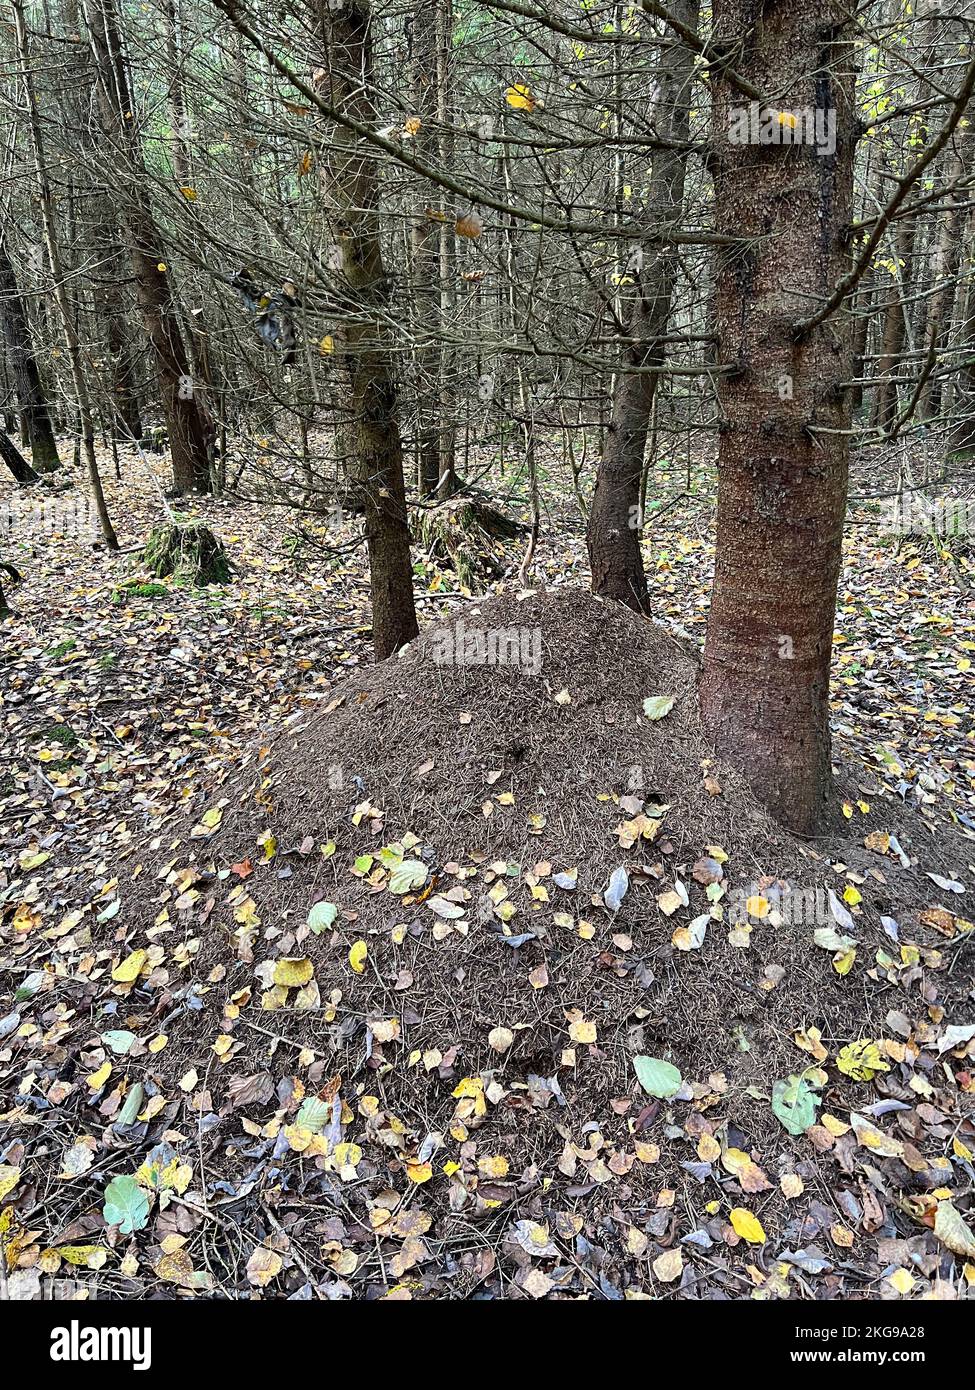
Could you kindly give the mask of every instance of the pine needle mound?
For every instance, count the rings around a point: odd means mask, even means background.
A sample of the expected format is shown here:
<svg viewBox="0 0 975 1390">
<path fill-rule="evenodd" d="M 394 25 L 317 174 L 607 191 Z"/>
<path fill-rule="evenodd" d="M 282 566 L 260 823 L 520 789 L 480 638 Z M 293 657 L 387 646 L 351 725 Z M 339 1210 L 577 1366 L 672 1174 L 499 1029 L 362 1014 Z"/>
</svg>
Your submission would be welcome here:
<svg viewBox="0 0 975 1390">
<path fill-rule="evenodd" d="M 714 760 L 696 720 L 694 652 L 621 606 L 569 589 L 493 598 L 430 630 L 397 659 L 358 674 L 297 718 L 138 856 L 142 869 L 123 893 L 124 951 L 151 948 L 126 1009 L 165 1018 L 166 1047 L 132 1065 L 140 1083 L 166 1099 L 165 1125 L 185 1126 L 184 1104 L 198 1114 L 208 1173 L 236 1194 L 255 1181 L 312 1206 L 288 1230 L 330 1250 L 319 1267 L 323 1286 L 370 1296 L 403 1282 L 415 1294 L 454 1297 L 474 1289 L 498 1267 L 527 1295 L 654 1293 L 744 1297 L 770 1279 L 778 1297 L 809 1296 L 769 1264 L 784 1251 L 828 1246 L 816 1270 L 827 1298 L 876 1281 L 874 1233 L 894 1238 L 903 1222 L 899 1194 L 931 1191 L 948 1134 L 971 1134 L 963 1080 L 949 1086 L 933 1046 L 950 1018 L 938 996 L 956 952 L 959 999 L 966 976 L 961 898 L 926 921 L 927 870 L 949 871 L 928 843 L 915 847 L 901 810 L 879 798 L 852 838 L 801 844 L 770 822 L 738 775 Z M 877 1104 L 897 1142 L 881 1155 L 858 1148 L 849 1113 Z M 798 1077 L 817 1124 L 791 1134 L 771 1105 Z M 676 1095 L 649 1096 L 636 1077 L 637 1057 L 658 1059 L 680 1072 Z M 834 1065 L 843 1047 L 861 1040 L 878 1042 L 880 1066 L 859 1079 Z M 847 1274 L 830 1274 L 847 1256 L 829 1237 L 830 1219 L 855 1225 L 870 1210 Z M 828 905 L 826 922 L 790 908 L 804 887 Z M 855 958 L 813 939 L 822 927 L 855 940 Z M 742 1208 L 760 1217 L 763 1242 L 740 1233 Z M 865 1207 L 863 1162 L 883 1176 Z M 525 1235 L 524 1221 L 542 1225 L 556 1246 Z M 894 826 L 909 870 L 883 842 Z M 855 1194 L 838 1209 L 836 1185 Z M 913 1109 L 929 1086 L 927 1116 Z"/>
</svg>

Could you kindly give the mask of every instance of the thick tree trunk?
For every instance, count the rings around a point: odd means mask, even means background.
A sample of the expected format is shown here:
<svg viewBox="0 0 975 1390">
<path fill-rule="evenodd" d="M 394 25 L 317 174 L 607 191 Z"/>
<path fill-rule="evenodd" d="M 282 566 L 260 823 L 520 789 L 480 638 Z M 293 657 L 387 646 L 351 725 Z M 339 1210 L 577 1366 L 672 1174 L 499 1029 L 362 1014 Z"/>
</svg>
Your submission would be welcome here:
<svg viewBox="0 0 975 1390">
<path fill-rule="evenodd" d="M 26 310 L 17 282 L 16 274 L 4 242 L 0 236 L 0 320 L 17 396 L 18 405 L 27 439 L 32 451 L 33 467 L 40 472 L 54 471 L 61 465 L 43 386 L 34 354 Z"/>
<path fill-rule="evenodd" d="M 350 426 L 347 432 L 357 492 L 363 501 L 370 568 L 374 649 L 377 660 L 386 659 L 417 635 L 401 437 L 388 317 L 389 287 L 381 250 L 378 178 L 374 154 L 364 149 L 356 136 L 340 126 L 330 132 L 330 147 L 323 175 L 323 188 L 341 256 L 349 307 L 354 312 L 342 332 L 341 356 L 350 384 Z M 324 59 L 312 78 L 330 102 L 362 124 L 376 120 L 373 80 L 371 10 L 365 0 L 337 3 L 333 0 L 314 0 Z"/>
<path fill-rule="evenodd" d="M 202 383 L 194 379 L 171 293 L 172 270 L 167 261 L 149 201 L 146 178 L 130 121 L 133 104 L 113 0 L 85 0 L 86 17 L 95 61 L 97 95 L 104 133 L 113 153 L 120 161 L 122 219 L 139 307 L 150 348 L 169 437 L 174 489 L 180 493 L 211 490 L 210 458 L 213 431 L 202 398 Z"/>
<path fill-rule="evenodd" d="M 23 486 L 30 485 L 39 481 L 39 476 L 23 456 L 4 431 L 0 430 L 0 458 L 10 471 L 17 482 Z"/>
<path fill-rule="evenodd" d="M 839 0 L 818 0 L 806 7 L 768 0 L 756 24 L 752 0 L 719 0 L 715 7 L 715 44 L 758 91 L 782 94 L 770 128 L 804 130 L 803 112 L 817 110 L 835 115 L 835 142 L 793 144 L 736 143 L 743 127 L 735 117 L 744 100 L 714 66 L 714 130 L 716 229 L 744 241 L 719 253 L 717 269 L 720 441 L 715 575 L 700 686 L 701 718 L 718 752 L 743 770 L 756 793 L 782 822 L 804 834 L 819 824 L 831 787 L 828 691 L 832 635 L 847 491 L 849 402 L 841 383 L 849 381 L 852 355 L 848 304 L 799 337 L 795 328 L 829 294 L 848 266 L 846 231 L 852 215 L 853 59 L 844 28 L 848 12 Z"/>
<path fill-rule="evenodd" d="M 666 356 L 665 343 L 677 266 L 676 248 L 664 244 L 642 249 L 626 271 L 635 283 L 626 314 L 627 340 L 616 385 L 587 528 L 587 539 L 593 592 L 619 600 L 637 611 L 647 611 L 649 603 L 641 550 L 641 484 L 648 431 L 659 375 Z M 695 55 L 686 45 L 673 41 L 663 51 L 659 75 L 659 93 L 654 125 L 659 138 L 674 141 L 687 140 Z M 653 230 L 681 218 L 688 154 L 682 149 L 654 148 L 646 222 Z M 676 0 L 672 13 L 692 31 L 697 27 L 699 0 Z"/>
</svg>

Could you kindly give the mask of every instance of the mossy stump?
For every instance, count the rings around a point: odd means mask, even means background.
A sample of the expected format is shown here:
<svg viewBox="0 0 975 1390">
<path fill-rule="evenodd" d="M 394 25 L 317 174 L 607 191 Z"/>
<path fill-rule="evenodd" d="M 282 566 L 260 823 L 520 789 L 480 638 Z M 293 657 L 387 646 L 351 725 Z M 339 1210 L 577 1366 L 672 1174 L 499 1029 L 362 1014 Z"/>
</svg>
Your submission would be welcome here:
<svg viewBox="0 0 975 1390">
<path fill-rule="evenodd" d="M 142 563 L 149 572 L 158 578 L 173 577 L 176 583 L 198 588 L 217 583 L 223 584 L 230 581 L 231 566 L 223 543 L 204 522 L 196 520 L 187 521 L 175 520 L 153 528 L 150 532 L 141 556 Z"/>
<path fill-rule="evenodd" d="M 417 543 L 425 548 L 430 558 L 453 569 L 461 585 L 472 592 L 482 591 L 490 579 L 499 577 L 504 571 L 506 558 L 501 543 L 516 538 L 527 529 L 514 518 L 476 499 L 461 496 L 418 512 L 413 526 Z"/>
</svg>

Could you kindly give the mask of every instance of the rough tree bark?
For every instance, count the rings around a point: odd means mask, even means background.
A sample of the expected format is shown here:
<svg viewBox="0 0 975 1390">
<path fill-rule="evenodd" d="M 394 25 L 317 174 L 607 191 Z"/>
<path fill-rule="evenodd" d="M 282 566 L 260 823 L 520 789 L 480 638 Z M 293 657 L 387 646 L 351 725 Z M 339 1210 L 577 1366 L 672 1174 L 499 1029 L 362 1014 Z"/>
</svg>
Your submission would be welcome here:
<svg viewBox="0 0 975 1390">
<path fill-rule="evenodd" d="M 641 550 L 640 492 L 647 436 L 659 375 L 651 368 L 662 367 L 677 264 L 676 248 L 663 244 L 641 249 L 627 271 L 635 283 L 626 312 L 627 335 L 587 527 L 587 539 L 593 592 L 620 600 L 637 611 L 647 612 L 649 603 Z M 662 50 L 655 132 L 662 140 L 687 141 L 695 54 L 683 43 L 671 42 Z M 686 150 L 660 147 L 653 151 L 646 220 L 652 230 L 680 218 L 688 156 Z M 671 8 L 676 19 L 693 31 L 697 25 L 699 0 L 677 0 Z"/>
<path fill-rule="evenodd" d="M 85 0 L 85 13 L 96 69 L 96 90 L 103 131 L 113 156 L 120 161 L 119 175 L 122 219 L 139 308 L 149 342 L 169 438 L 175 491 L 180 493 L 211 490 L 210 451 L 213 429 L 201 398 L 202 384 L 194 379 L 171 293 L 172 271 L 166 260 L 149 199 L 148 186 L 130 115 L 134 108 L 113 0 Z"/>
<path fill-rule="evenodd" d="M 39 472 L 55 471 L 60 465 L 56 442 L 43 386 L 34 354 L 26 310 L 18 285 L 15 271 L 4 240 L 0 236 L 0 323 L 16 390 L 18 407 L 32 452 L 33 466 Z"/>
<path fill-rule="evenodd" d="M 91 244 L 98 263 L 92 274 L 94 308 L 103 330 L 107 357 L 106 384 L 116 424 L 115 433 L 126 439 L 142 439 L 142 421 L 130 323 L 130 308 L 122 286 L 127 274 L 112 191 L 104 180 L 98 177 L 87 188 L 91 214 Z M 90 119 L 90 94 L 94 84 L 91 49 L 79 40 L 82 28 L 79 0 L 63 0 L 62 28 L 69 41 L 65 61 L 66 77 L 62 99 L 66 118 L 73 123 L 85 152 L 90 156 L 89 165 L 96 167 L 99 138 L 97 123 Z"/>
<path fill-rule="evenodd" d="M 756 793 L 782 822 L 802 834 L 819 825 L 831 788 L 828 681 L 848 475 L 850 404 L 842 384 L 851 377 L 852 337 L 847 301 L 821 324 L 797 335 L 796 327 L 833 290 L 848 266 L 847 227 L 851 219 L 854 151 L 853 59 L 845 28 L 848 12 L 840 0 L 817 0 L 807 6 L 769 0 L 757 12 L 752 0 L 716 0 L 714 43 L 732 58 L 735 71 L 761 92 L 780 94 L 771 125 L 779 133 L 807 109 L 835 113 L 835 151 L 828 145 L 735 143 L 734 115 L 743 98 L 714 66 L 714 159 L 716 230 L 745 240 L 719 252 L 716 268 L 720 431 L 715 577 L 699 691 L 702 721 L 719 754 L 742 769 Z"/>
<path fill-rule="evenodd" d="M 345 297 L 350 314 L 344 326 L 339 347 L 350 385 L 350 426 L 347 432 L 356 489 L 363 502 L 370 569 L 374 649 L 377 660 L 385 659 L 417 635 L 401 437 L 388 310 L 390 291 L 382 257 L 378 174 L 374 154 L 344 127 L 332 126 L 322 164 L 322 186 L 340 254 Z M 313 0 L 318 35 L 322 46 L 322 64 L 313 71 L 313 83 L 328 101 L 361 124 L 376 122 L 373 76 L 371 8 L 364 0 Z"/>
<path fill-rule="evenodd" d="M 66 279 L 62 267 L 39 108 L 36 100 L 26 21 L 22 0 L 13 0 L 13 5 L 18 57 L 22 70 L 28 127 L 33 153 L 44 240 L 52 282 L 51 291 L 59 313 L 72 378 L 81 430 L 81 440 L 91 491 L 103 538 L 110 550 L 118 550 L 118 541 L 107 507 L 95 453 L 94 422 L 87 382 L 82 364 L 81 346 L 76 326 L 76 317 L 66 289 Z"/>
</svg>

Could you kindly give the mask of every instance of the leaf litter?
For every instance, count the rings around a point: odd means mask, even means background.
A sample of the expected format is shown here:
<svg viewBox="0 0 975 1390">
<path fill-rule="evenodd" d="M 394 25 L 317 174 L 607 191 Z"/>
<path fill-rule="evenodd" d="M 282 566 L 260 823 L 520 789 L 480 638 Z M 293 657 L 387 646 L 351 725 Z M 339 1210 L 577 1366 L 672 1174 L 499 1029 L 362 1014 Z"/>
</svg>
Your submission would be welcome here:
<svg viewBox="0 0 975 1390">
<path fill-rule="evenodd" d="M 320 665 L 287 641 L 293 618 L 223 616 L 219 640 L 170 659 L 183 687 L 175 698 L 157 664 L 101 705 L 98 683 L 112 672 L 100 644 L 189 651 L 184 625 L 202 599 L 174 594 L 183 614 L 125 609 L 57 657 L 28 631 L 8 668 L 7 736 L 16 748 L 4 793 L 10 857 L 2 882 L 0 1058 L 5 1134 L 0 1151 L 0 1236 L 14 1296 L 40 1296 L 40 1276 L 114 1297 L 258 1291 L 265 1297 L 819 1297 L 961 1297 L 975 1280 L 971 909 L 972 855 L 958 758 L 949 777 L 910 769 L 902 738 L 885 740 L 897 766 L 843 736 L 835 825 L 820 841 L 800 844 L 771 823 L 732 769 L 716 764 L 695 722 L 693 646 L 575 589 L 494 597 L 464 611 L 466 622 L 541 631 L 541 671 L 436 666 L 427 638 L 384 667 L 359 670 L 340 639 L 323 643 Z M 824 893 L 828 923 L 790 910 L 802 889 Z M 665 717 L 647 718 L 646 670 L 670 703 Z M 932 749 L 959 726 L 950 709 L 924 731 Z"/>
</svg>

